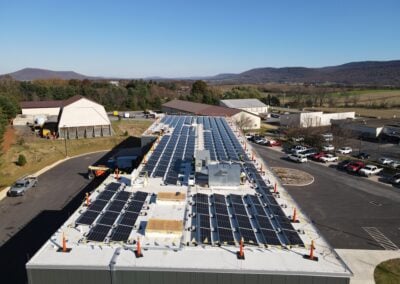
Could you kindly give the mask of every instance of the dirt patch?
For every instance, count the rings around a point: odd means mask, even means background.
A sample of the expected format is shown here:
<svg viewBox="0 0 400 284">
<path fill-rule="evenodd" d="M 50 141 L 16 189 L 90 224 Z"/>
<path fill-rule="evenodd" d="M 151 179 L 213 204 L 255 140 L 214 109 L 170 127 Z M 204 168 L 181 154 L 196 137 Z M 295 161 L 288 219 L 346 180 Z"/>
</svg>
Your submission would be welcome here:
<svg viewBox="0 0 400 284">
<path fill-rule="evenodd" d="M 8 151 L 10 149 L 11 145 L 15 143 L 16 136 L 15 133 L 15 129 L 13 128 L 14 127 L 8 126 L 5 133 L 3 138 L 2 149 L 4 153 Z"/>
<path fill-rule="evenodd" d="M 273 172 L 281 179 L 283 185 L 289 185 L 304 186 L 308 185 L 314 181 L 314 177 L 309 174 L 305 172 L 299 170 L 287 168 L 282 168 L 274 167 L 276 168 L 272 168 Z"/>
</svg>

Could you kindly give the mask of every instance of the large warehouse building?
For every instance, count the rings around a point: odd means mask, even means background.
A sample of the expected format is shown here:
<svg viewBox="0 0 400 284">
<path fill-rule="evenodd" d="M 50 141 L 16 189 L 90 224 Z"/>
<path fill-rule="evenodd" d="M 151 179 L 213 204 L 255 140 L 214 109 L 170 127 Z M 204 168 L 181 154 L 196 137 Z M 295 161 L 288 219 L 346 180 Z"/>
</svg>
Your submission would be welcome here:
<svg viewBox="0 0 400 284">
<path fill-rule="evenodd" d="M 74 96 L 66 100 L 60 101 L 47 101 L 21 102 L 22 115 L 33 117 L 38 116 L 58 116 L 58 134 L 60 138 L 75 139 L 108 136 L 112 134 L 111 124 L 107 114 L 103 106 L 93 101 L 81 96 Z"/>
<path fill-rule="evenodd" d="M 256 99 L 226 99 L 224 100 L 220 100 L 220 105 L 225 107 L 239 109 L 259 115 L 260 114 L 264 114 L 268 113 L 268 106 L 261 102 L 260 100 Z"/>
<path fill-rule="evenodd" d="M 163 104 L 162 107 L 163 112 L 169 114 L 187 114 L 207 116 L 217 116 L 228 117 L 232 119 L 238 123 L 242 129 L 259 129 L 261 125 L 261 119 L 258 115 L 244 110 L 219 106 L 205 104 L 175 99 Z"/>
<path fill-rule="evenodd" d="M 50 238 L 26 265 L 29 284 L 77 284 L 186 283 L 238 283 L 242 284 L 269 283 L 340 283 L 349 283 L 351 272 L 318 232 L 307 217 L 297 208 L 295 203 L 260 158 L 255 157 L 251 147 L 230 118 L 202 116 L 167 116 L 152 125 L 146 133 L 154 133 L 156 142 L 137 169 L 130 175 L 110 175 Z M 165 133 L 161 137 L 155 133 Z"/>
<path fill-rule="evenodd" d="M 355 118 L 355 112 L 328 113 L 325 113 L 317 111 L 315 112 L 301 112 L 286 114 L 280 116 L 280 125 L 285 127 L 296 128 L 319 127 L 326 126 L 330 126 L 333 120 Z"/>
</svg>

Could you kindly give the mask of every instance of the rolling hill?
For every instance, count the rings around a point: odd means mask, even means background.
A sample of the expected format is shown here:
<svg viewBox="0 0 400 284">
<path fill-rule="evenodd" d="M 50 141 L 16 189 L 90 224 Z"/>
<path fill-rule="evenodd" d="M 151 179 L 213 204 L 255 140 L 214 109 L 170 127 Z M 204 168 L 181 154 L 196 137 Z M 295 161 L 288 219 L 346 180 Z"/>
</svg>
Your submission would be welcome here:
<svg viewBox="0 0 400 284">
<path fill-rule="evenodd" d="M 18 71 L 12 73 L 6 74 L 12 77 L 13 79 L 21 81 L 27 81 L 43 79 L 61 79 L 65 80 L 76 79 L 80 80 L 87 79 L 95 79 L 97 78 L 84 75 L 71 71 L 55 71 L 43 69 L 35 68 L 25 68 Z"/>
<path fill-rule="evenodd" d="M 393 85 L 400 86 L 400 60 L 395 61 L 372 61 L 354 62 L 336 66 L 317 68 L 294 67 L 274 68 L 269 67 L 252 69 L 238 74 L 222 74 L 207 78 L 207 81 L 217 83 L 266 83 L 270 82 L 293 83 L 325 83 L 354 84 L 377 85 Z"/>
</svg>

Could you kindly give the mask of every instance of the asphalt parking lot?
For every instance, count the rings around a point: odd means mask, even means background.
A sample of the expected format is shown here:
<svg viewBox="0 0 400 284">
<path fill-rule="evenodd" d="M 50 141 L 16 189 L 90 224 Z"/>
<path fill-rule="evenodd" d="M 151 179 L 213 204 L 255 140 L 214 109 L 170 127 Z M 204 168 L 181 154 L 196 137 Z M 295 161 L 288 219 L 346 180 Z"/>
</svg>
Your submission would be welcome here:
<svg viewBox="0 0 400 284">
<path fill-rule="evenodd" d="M 382 184 L 360 177 L 350 175 L 335 168 L 325 166 L 315 163 L 298 164 L 284 159 L 285 154 L 264 146 L 253 144 L 253 146 L 264 160 L 269 167 L 286 167 L 302 170 L 314 176 L 314 183 L 303 187 L 289 186 L 285 187 L 301 208 L 307 214 L 326 240 L 335 248 L 346 249 L 387 249 L 400 247 L 400 189 L 388 185 Z"/>
<path fill-rule="evenodd" d="M 0 202 L 0 266 L 1 278 L 0 283 L 14 284 L 27 283 L 26 277 L 25 264 L 43 244 L 62 224 L 76 209 L 83 201 L 85 193 L 95 188 L 100 180 L 90 183 L 86 176 L 88 166 L 103 157 L 106 153 L 102 152 L 71 159 L 61 164 L 39 176 L 39 182 L 38 186 L 21 197 L 8 197 Z"/>
</svg>

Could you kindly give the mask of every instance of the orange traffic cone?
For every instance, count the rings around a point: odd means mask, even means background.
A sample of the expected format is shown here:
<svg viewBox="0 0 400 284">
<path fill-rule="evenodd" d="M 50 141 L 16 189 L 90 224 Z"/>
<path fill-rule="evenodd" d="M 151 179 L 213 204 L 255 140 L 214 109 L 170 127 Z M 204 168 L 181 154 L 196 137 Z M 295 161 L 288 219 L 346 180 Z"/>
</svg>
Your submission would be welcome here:
<svg viewBox="0 0 400 284">
<path fill-rule="evenodd" d="M 274 193 L 278 193 L 277 188 L 277 184 L 275 181 L 274 188 Z"/>
<path fill-rule="evenodd" d="M 292 220 L 290 220 L 294 223 L 299 223 L 299 220 L 297 218 L 297 212 L 296 208 L 294 208 L 293 213 Z"/>
<path fill-rule="evenodd" d="M 315 248 L 314 244 L 314 240 L 311 241 L 310 251 L 309 255 L 303 255 L 303 258 L 315 261 L 318 261 L 318 257 L 314 256 L 314 252 Z"/>
<path fill-rule="evenodd" d="M 138 237 L 137 242 L 137 247 L 135 251 L 135 254 L 136 258 L 144 257 L 143 256 L 143 255 L 141 251 L 140 239 Z"/>
<path fill-rule="evenodd" d="M 86 206 L 88 207 L 90 204 L 89 193 L 86 193 L 85 202 Z"/>
<path fill-rule="evenodd" d="M 245 258 L 243 248 L 244 247 L 243 242 L 243 238 L 241 238 L 240 243 L 240 248 L 238 252 L 237 253 L 237 258 L 241 260 L 244 260 Z"/>
</svg>

